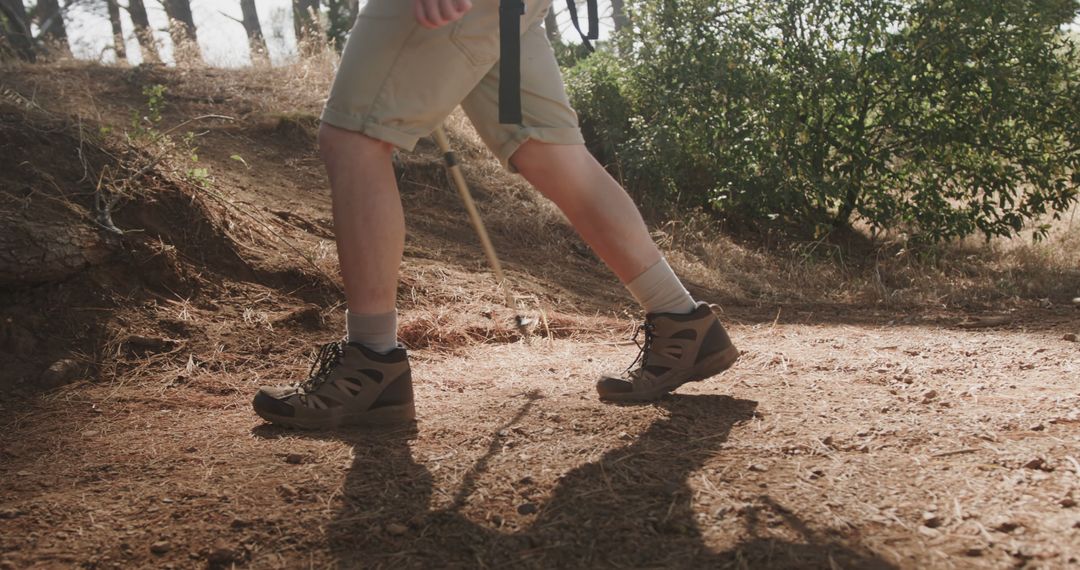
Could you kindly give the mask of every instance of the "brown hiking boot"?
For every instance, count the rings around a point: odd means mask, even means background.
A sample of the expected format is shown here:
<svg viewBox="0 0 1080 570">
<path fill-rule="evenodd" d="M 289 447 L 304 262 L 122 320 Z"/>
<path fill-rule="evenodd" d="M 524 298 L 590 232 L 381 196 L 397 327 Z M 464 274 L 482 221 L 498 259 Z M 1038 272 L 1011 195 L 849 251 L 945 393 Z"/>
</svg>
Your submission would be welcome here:
<svg viewBox="0 0 1080 570">
<path fill-rule="evenodd" d="M 380 425 L 410 421 L 415 418 L 411 373 L 406 351 L 401 345 L 385 356 L 358 344 L 343 341 L 322 345 L 307 381 L 285 387 L 265 387 L 260 389 L 253 401 L 254 410 L 262 418 L 275 424 L 305 429 L 327 429 L 357 425 Z"/>
<path fill-rule="evenodd" d="M 647 401 L 654 400 L 688 382 L 704 380 L 730 368 L 739 357 L 739 351 L 734 347 L 722 325 L 706 303 L 698 303 L 697 308 L 689 314 L 660 313 L 647 315 L 645 323 L 638 328 L 638 333 L 645 332 L 644 344 L 639 344 L 641 352 L 624 374 L 619 377 L 603 377 L 596 385 L 601 399 L 615 401 Z M 641 367 L 631 370 L 639 361 Z M 639 337 L 635 334 L 635 343 Z"/>
</svg>

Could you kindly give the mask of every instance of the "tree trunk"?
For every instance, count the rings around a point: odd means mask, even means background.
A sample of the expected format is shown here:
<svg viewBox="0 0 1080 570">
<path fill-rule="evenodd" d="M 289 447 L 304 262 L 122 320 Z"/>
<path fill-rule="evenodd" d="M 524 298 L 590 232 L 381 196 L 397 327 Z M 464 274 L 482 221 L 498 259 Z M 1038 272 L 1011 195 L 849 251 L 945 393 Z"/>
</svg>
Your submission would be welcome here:
<svg viewBox="0 0 1080 570">
<path fill-rule="evenodd" d="M 115 54 L 118 61 L 127 62 L 126 46 L 123 33 L 120 16 L 120 8 L 117 0 L 107 0 L 107 5 L 108 13 L 113 35 L 113 41 Z"/>
<path fill-rule="evenodd" d="M 343 48 L 346 39 L 356 19 L 358 6 L 358 0 L 326 0 L 327 7 L 328 21 L 327 34 L 328 38 L 334 42 L 334 47 L 340 52 Z"/>
<path fill-rule="evenodd" d="M 294 29 L 300 53 L 311 53 L 315 47 L 314 43 L 318 35 L 318 25 L 316 20 L 319 12 L 319 0 L 293 0 L 293 19 Z"/>
<path fill-rule="evenodd" d="M 160 0 L 170 21 L 169 29 L 174 48 L 174 58 L 177 63 L 202 63 L 202 58 L 198 43 L 196 28 L 191 9 L 190 0 Z"/>
<path fill-rule="evenodd" d="M 4 33 L 18 57 L 26 61 L 32 61 L 36 60 L 36 54 L 28 16 L 22 0 L 0 0 L 0 14 L 3 18 Z"/>
<path fill-rule="evenodd" d="M 550 7 L 545 17 L 544 25 L 546 34 L 549 41 L 553 46 L 558 45 L 561 41 L 561 36 L 560 34 L 554 2 Z"/>
<path fill-rule="evenodd" d="M 240 0 L 242 15 L 242 23 L 245 29 L 249 42 L 249 47 L 252 64 L 265 64 L 269 62 L 269 57 L 267 45 L 263 35 L 255 4 L 255 0 Z"/>
<path fill-rule="evenodd" d="M 630 20 L 626 13 L 624 2 L 624 0 L 611 0 L 614 24 L 614 31 L 617 33 L 626 28 L 628 28 L 630 24 Z"/>
<path fill-rule="evenodd" d="M 35 13 L 39 29 L 39 37 L 46 42 L 46 49 L 60 55 L 71 55 L 63 14 L 58 0 L 39 0 L 35 8 Z"/>
<path fill-rule="evenodd" d="M 160 57 L 149 21 L 143 0 L 129 0 L 128 10 L 134 26 L 136 35 L 142 51 L 143 61 L 149 63 L 160 63 Z"/>
</svg>

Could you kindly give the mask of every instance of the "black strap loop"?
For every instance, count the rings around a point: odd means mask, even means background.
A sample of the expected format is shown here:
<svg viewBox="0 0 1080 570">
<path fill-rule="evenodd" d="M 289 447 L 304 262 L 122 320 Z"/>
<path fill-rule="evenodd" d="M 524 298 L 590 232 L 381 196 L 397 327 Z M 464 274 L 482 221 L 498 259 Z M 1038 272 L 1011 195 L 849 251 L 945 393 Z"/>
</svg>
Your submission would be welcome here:
<svg viewBox="0 0 1080 570">
<path fill-rule="evenodd" d="M 499 9 L 500 13 L 500 45 L 499 120 L 501 124 L 520 124 L 522 120 L 521 99 L 521 45 L 520 38 L 521 16 L 525 14 L 525 5 L 523 0 L 501 0 Z"/>
<path fill-rule="evenodd" d="M 597 0 L 587 0 L 588 33 L 587 34 L 581 29 L 575 0 L 567 0 L 567 5 L 570 15 L 572 23 L 581 36 L 583 43 L 590 52 L 596 51 L 590 40 L 599 39 L 599 21 L 598 4 Z"/>
</svg>

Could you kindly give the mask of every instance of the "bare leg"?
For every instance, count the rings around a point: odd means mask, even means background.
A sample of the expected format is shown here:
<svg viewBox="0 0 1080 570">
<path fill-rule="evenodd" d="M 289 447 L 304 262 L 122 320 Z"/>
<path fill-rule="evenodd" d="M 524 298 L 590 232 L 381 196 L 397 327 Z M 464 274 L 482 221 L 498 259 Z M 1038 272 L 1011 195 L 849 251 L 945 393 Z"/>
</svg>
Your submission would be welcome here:
<svg viewBox="0 0 1080 570">
<path fill-rule="evenodd" d="M 403 254 L 405 234 L 404 216 L 392 164 L 392 146 L 358 133 L 323 124 L 319 133 L 320 151 L 326 166 L 332 190 L 332 207 L 339 259 L 349 311 L 359 313 L 384 313 L 394 310 L 395 306 L 398 273 Z"/>
<path fill-rule="evenodd" d="M 637 207 L 623 189 L 582 145 L 555 145 L 529 140 L 518 149 L 511 159 L 512 164 L 535 188 L 559 207 L 568 218 L 576 230 L 624 284 L 629 283 L 661 259 L 661 254 L 651 237 Z"/>
</svg>

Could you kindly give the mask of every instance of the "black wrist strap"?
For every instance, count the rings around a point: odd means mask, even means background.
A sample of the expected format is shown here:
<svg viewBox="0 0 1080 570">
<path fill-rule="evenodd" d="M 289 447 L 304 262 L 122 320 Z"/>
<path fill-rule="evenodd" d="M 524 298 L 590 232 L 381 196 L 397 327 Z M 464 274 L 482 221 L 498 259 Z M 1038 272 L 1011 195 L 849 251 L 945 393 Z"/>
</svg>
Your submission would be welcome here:
<svg viewBox="0 0 1080 570">
<path fill-rule="evenodd" d="M 522 120 L 521 99 L 521 39 L 521 17 L 525 12 L 524 0 L 500 0 L 500 15 L 499 122 L 503 124 L 520 124 Z"/>
</svg>

